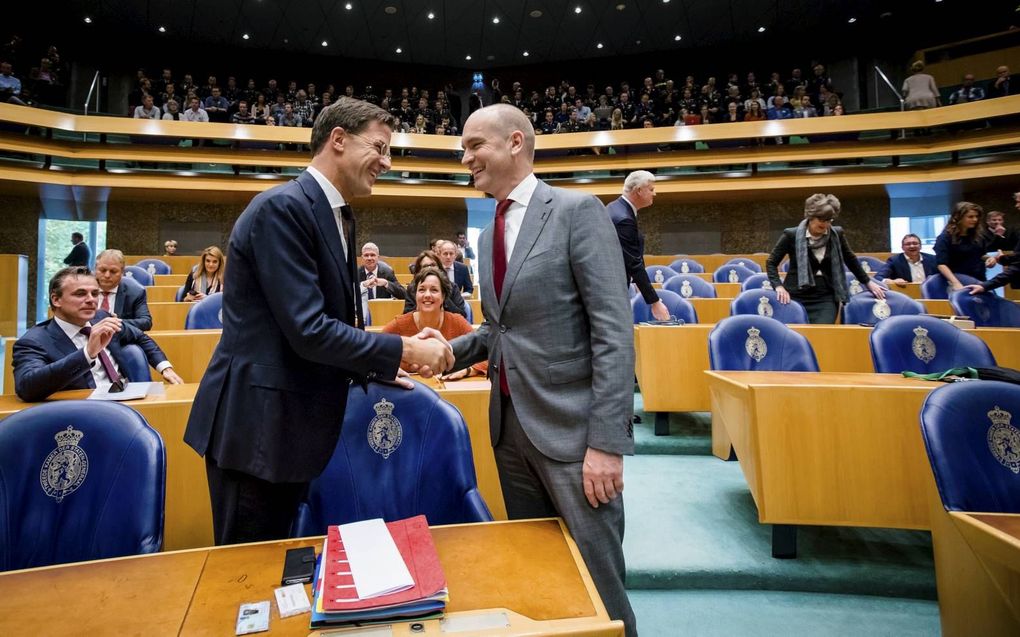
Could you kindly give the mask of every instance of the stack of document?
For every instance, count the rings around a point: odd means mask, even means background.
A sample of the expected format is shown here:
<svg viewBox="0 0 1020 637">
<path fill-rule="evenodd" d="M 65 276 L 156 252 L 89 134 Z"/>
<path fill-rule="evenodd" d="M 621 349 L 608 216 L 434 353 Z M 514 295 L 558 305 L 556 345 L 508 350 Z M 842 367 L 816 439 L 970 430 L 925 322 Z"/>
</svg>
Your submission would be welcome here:
<svg viewBox="0 0 1020 637">
<path fill-rule="evenodd" d="M 313 586 L 312 628 L 430 618 L 440 616 L 445 609 L 448 598 L 447 583 L 424 515 L 388 523 L 378 519 L 329 527 Z"/>
</svg>

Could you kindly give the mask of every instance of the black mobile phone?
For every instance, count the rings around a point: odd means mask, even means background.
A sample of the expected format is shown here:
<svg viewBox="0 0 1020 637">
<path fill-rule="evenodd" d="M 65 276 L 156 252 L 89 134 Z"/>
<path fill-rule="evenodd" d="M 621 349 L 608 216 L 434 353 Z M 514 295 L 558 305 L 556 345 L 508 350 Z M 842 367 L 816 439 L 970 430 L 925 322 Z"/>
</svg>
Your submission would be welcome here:
<svg viewBox="0 0 1020 637">
<path fill-rule="evenodd" d="M 285 558 L 283 573 L 281 581 L 281 585 L 288 585 L 298 583 L 309 583 L 312 581 L 315 567 L 315 552 L 314 547 L 301 547 L 287 550 Z"/>
</svg>

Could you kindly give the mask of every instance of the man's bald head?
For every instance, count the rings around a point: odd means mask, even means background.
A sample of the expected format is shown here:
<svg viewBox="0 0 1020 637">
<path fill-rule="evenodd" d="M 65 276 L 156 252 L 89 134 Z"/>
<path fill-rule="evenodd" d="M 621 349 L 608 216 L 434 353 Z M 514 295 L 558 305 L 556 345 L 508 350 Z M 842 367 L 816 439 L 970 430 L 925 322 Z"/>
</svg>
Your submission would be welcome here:
<svg viewBox="0 0 1020 637">
<path fill-rule="evenodd" d="M 507 139 L 516 131 L 520 131 L 523 135 L 525 158 L 530 162 L 534 162 L 535 142 L 534 127 L 531 122 L 520 109 L 512 105 L 500 103 L 482 108 L 472 113 L 468 120 L 479 118 L 493 132 Z"/>
<path fill-rule="evenodd" d="M 465 123 L 461 140 L 464 151 L 461 163 L 470 169 L 475 189 L 488 193 L 499 200 L 506 199 L 517 185 L 533 173 L 535 141 L 534 128 L 526 116 L 517 108 L 507 104 L 497 104 L 475 111 Z"/>
</svg>

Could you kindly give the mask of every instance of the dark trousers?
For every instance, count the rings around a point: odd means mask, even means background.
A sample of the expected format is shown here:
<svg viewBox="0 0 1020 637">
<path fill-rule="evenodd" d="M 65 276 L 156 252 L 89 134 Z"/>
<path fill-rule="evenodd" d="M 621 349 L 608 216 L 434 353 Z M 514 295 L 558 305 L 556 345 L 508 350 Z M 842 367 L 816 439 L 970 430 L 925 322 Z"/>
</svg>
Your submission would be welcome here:
<svg viewBox="0 0 1020 637">
<path fill-rule="evenodd" d="M 624 586 L 625 566 L 622 544 L 624 532 L 624 512 L 622 495 L 596 509 L 589 504 L 583 492 L 582 475 L 582 462 L 561 462 L 550 459 L 535 448 L 521 426 L 510 398 L 503 398 L 501 438 L 494 450 L 500 480 L 509 520 L 559 516 L 563 518 L 583 558 L 610 617 L 624 621 L 627 637 L 637 637 L 636 621 Z"/>
<path fill-rule="evenodd" d="M 275 484 L 238 471 L 220 468 L 210 457 L 206 455 L 206 466 L 212 509 L 215 545 L 223 545 L 283 539 L 288 537 L 300 502 L 307 492 L 309 483 L 285 483 Z"/>
</svg>

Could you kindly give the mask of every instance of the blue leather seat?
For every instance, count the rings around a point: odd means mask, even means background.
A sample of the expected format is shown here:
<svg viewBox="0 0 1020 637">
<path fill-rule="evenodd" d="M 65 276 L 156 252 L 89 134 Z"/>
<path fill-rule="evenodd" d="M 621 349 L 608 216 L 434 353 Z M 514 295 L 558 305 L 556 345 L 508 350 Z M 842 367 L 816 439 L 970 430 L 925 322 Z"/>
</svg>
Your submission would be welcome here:
<svg viewBox="0 0 1020 637">
<path fill-rule="evenodd" d="M 54 401 L 25 409 L 0 422 L 0 570 L 22 569 L 62 563 L 158 552 L 162 546 L 165 490 L 165 453 L 162 439 L 135 410 L 118 403 L 94 401 Z"/>
<path fill-rule="evenodd" d="M 142 259 L 134 265 L 143 269 L 151 275 L 167 275 L 171 274 L 171 269 L 170 265 L 163 261 L 158 259 Z"/>
<path fill-rule="evenodd" d="M 145 287 L 153 285 L 154 279 L 145 269 L 134 265 L 130 265 L 124 267 L 124 276 L 131 279 Z"/>
<path fill-rule="evenodd" d="M 186 317 L 185 324 L 185 329 L 207 329 L 222 328 L 221 310 L 222 306 L 222 293 L 215 293 L 207 296 L 200 301 L 196 302 L 190 309 Z"/>
<path fill-rule="evenodd" d="M 140 346 L 133 344 L 129 344 L 121 348 L 121 352 L 119 364 L 121 373 L 127 376 L 130 381 L 139 382 L 147 382 L 151 381 L 151 375 L 149 365 L 143 350 Z"/>
<path fill-rule="evenodd" d="M 872 325 L 880 321 L 885 320 L 892 316 L 925 314 L 925 309 L 922 304 L 904 294 L 890 290 L 885 292 L 886 296 L 884 301 L 878 299 L 869 293 L 863 293 L 852 296 L 850 300 L 843 308 L 842 316 L 844 324 L 868 324 Z"/>
<path fill-rule="evenodd" d="M 755 289 L 773 289 L 766 273 L 756 273 L 742 282 L 741 290 L 744 291 Z"/>
<path fill-rule="evenodd" d="M 870 346 L 875 373 L 900 373 L 905 370 L 920 373 L 941 372 L 954 367 L 990 367 L 996 365 L 995 358 L 986 344 L 978 337 L 937 318 L 925 315 L 891 317 L 876 324 L 870 336 Z"/>
<path fill-rule="evenodd" d="M 885 261 L 871 256 L 859 255 L 857 259 L 864 271 L 874 278 L 877 273 L 885 266 Z"/>
<path fill-rule="evenodd" d="M 460 412 L 431 389 L 418 383 L 410 390 L 379 383 L 370 383 L 366 391 L 357 385 L 351 385 L 340 440 L 332 457 L 321 475 L 311 483 L 306 499 L 301 503 L 292 533 L 294 537 L 325 534 L 327 525 L 377 518 L 389 521 L 425 514 L 430 525 L 491 521 L 491 513 L 478 490 L 468 429 Z"/>
<path fill-rule="evenodd" d="M 1017 418 L 1020 414 L 1020 385 L 997 381 L 974 381 L 940 386 L 929 394 L 922 407 L 920 416 L 922 436 L 942 503 L 947 511 L 971 511 L 995 513 L 1020 513 L 1020 477 L 1017 456 L 1020 451 L 1015 441 Z"/>
<path fill-rule="evenodd" d="M 921 290 L 922 298 L 927 299 L 949 299 L 950 283 L 940 274 L 933 274 L 920 284 Z M 966 274 L 956 274 L 957 278 L 963 285 L 976 284 L 981 283 L 976 279 Z"/>
<path fill-rule="evenodd" d="M 1000 297 L 993 293 L 984 293 L 972 296 L 967 289 L 953 292 L 950 296 L 950 301 L 955 313 L 970 317 L 977 327 L 1020 327 L 1020 307 L 1012 301 Z"/>
<path fill-rule="evenodd" d="M 691 325 L 698 322 L 696 310 L 691 303 L 676 293 L 665 289 L 656 290 L 660 299 L 666 306 L 671 316 Z M 640 295 L 631 299 L 632 310 L 635 324 L 655 320 L 651 313 L 650 307 Z"/>
<path fill-rule="evenodd" d="M 741 265 L 756 273 L 761 273 L 763 268 L 756 262 L 746 258 L 732 258 L 723 265 Z"/>
<path fill-rule="evenodd" d="M 787 324 L 805 324 L 809 322 L 805 308 L 798 302 L 791 299 L 789 303 L 784 305 L 779 303 L 774 290 L 758 289 L 752 289 L 743 292 L 732 301 L 730 310 L 731 316 L 742 315 L 754 315 L 770 317 Z"/>
<path fill-rule="evenodd" d="M 845 274 L 847 289 L 851 297 L 863 293 L 870 293 L 867 287 L 860 284 L 859 280 L 851 272 L 847 271 Z M 881 281 L 876 279 L 872 279 L 878 286 L 884 289 L 888 289 L 887 285 Z"/>
<path fill-rule="evenodd" d="M 674 292 L 685 298 L 717 298 L 717 293 L 714 285 L 693 274 L 679 274 L 672 277 L 663 285 L 663 289 Z"/>
<path fill-rule="evenodd" d="M 704 267 L 698 262 L 692 259 L 683 257 L 677 259 L 670 264 L 670 268 L 680 274 L 695 273 L 704 273 Z"/>
<path fill-rule="evenodd" d="M 652 283 L 666 283 L 664 282 L 679 273 L 667 266 L 653 265 L 651 266 L 646 266 L 646 272 L 649 278 Z"/>
<path fill-rule="evenodd" d="M 749 371 L 792 371 L 815 372 L 819 371 L 817 360 L 811 344 L 806 338 L 778 320 L 761 316 L 739 315 L 725 318 L 714 327 L 709 336 L 710 365 L 712 370 Z"/>
<path fill-rule="evenodd" d="M 742 282 L 756 273 L 748 268 L 740 265 L 732 264 L 728 264 L 722 266 L 715 271 L 713 275 L 713 281 L 717 283 L 738 282 Z"/>
<path fill-rule="evenodd" d="M 175 302 L 182 302 L 186 295 L 185 285 L 181 285 L 175 294 Z"/>
<path fill-rule="evenodd" d="M 473 310 L 469 301 L 465 301 L 466 319 L 469 324 L 474 324 L 473 317 Z"/>
</svg>

